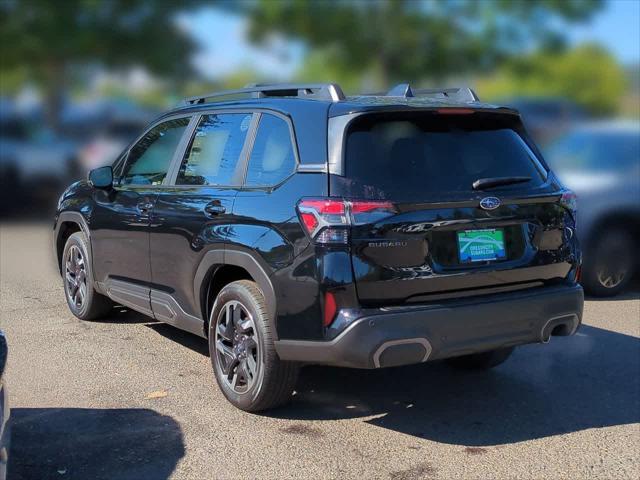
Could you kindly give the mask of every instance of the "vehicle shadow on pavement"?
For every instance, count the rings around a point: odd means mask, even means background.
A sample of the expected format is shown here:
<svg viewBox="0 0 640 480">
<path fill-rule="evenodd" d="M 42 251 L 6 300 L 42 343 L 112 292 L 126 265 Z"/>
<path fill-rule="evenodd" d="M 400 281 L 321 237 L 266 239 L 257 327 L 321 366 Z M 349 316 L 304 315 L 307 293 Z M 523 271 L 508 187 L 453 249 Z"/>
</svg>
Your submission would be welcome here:
<svg viewBox="0 0 640 480">
<path fill-rule="evenodd" d="M 615 296 L 607 297 L 599 297 L 588 295 L 585 296 L 585 299 L 591 301 L 604 302 L 621 301 L 636 300 L 640 299 L 640 278 L 636 283 L 628 288 L 624 291 Z"/>
<path fill-rule="evenodd" d="M 159 323 L 150 323 L 145 326 L 150 328 L 162 336 L 207 357 L 209 356 L 209 347 L 206 339 L 182 330 L 180 330 L 168 324 L 157 322 Z"/>
<path fill-rule="evenodd" d="M 157 322 L 154 319 L 125 307 L 117 305 L 103 318 L 92 320 L 95 323 L 122 324 L 131 324 Z"/>
<path fill-rule="evenodd" d="M 506 444 L 595 428 L 640 422 L 640 338 L 584 325 L 574 337 L 553 337 L 549 345 L 530 345 L 519 348 L 505 364 L 487 372 L 463 372 L 452 369 L 442 362 L 381 370 L 355 370 L 321 367 L 309 367 L 303 370 L 293 402 L 288 406 L 267 414 L 273 417 L 300 420 L 324 420 L 369 417 L 366 421 L 372 425 L 439 442 L 476 447 Z"/>
<path fill-rule="evenodd" d="M 179 424 L 173 419 L 149 409 L 96 409 L 74 408 L 16 408 L 11 411 L 12 431 L 8 478 L 12 480 L 49 479 L 146 479 L 168 479 L 185 452 L 182 432 Z"/>
</svg>

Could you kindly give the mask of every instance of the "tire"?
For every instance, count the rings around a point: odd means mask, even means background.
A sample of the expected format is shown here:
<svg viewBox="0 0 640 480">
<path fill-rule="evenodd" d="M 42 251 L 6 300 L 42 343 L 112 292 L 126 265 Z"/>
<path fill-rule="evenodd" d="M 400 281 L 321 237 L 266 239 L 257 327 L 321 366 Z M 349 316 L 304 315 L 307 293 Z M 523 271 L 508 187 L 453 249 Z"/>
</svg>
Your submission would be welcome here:
<svg viewBox="0 0 640 480">
<path fill-rule="evenodd" d="M 490 351 L 458 357 L 451 358 L 446 360 L 448 364 L 456 368 L 471 370 L 487 370 L 497 366 L 505 362 L 511 355 L 515 348 L 516 347 L 509 347 Z"/>
<path fill-rule="evenodd" d="M 635 257 L 635 246 L 631 234 L 623 229 L 618 228 L 606 231 L 596 240 L 585 256 L 582 280 L 582 284 L 588 294 L 601 297 L 614 296 L 624 290 L 634 275 Z"/>
<path fill-rule="evenodd" d="M 280 361 L 275 350 L 272 332 L 263 293 L 255 282 L 247 280 L 239 280 L 226 285 L 217 296 L 209 321 L 209 346 L 211 362 L 218 385 L 228 401 L 241 410 L 255 412 L 271 409 L 288 402 L 294 389 L 300 368 L 296 363 Z"/>
<path fill-rule="evenodd" d="M 75 232 L 68 238 L 64 248 L 61 260 L 61 270 L 63 278 L 65 297 L 70 310 L 78 318 L 82 320 L 94 320 L 105 317 L 114 306 L 111 300 L 95 291 L 93 284 L 92 264 L 87 245 L 87 240 L 82 232 Z"/>
</svg>

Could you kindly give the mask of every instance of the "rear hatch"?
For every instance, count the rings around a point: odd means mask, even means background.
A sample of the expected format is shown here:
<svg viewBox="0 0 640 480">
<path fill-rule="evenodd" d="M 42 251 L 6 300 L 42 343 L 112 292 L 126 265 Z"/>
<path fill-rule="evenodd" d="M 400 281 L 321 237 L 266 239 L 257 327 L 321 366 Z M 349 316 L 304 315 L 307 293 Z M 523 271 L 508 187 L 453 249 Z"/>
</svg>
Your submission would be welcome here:
<svg viewBox="0 0 640 480">
<path fill-rule="evenodd" d="M 362 305 L 392 305 L 536 287 L 568 277 L 576 262 L 570 196 L 549 171 L 526 138 L 518 114 L 458 109 L 439 109 L 430 111 L 364 114 L 351 121 L 345 136 L 343 175 L 330 175 L 330 196 L 369 202 L 366 208 L 351 212 L 351 256 L 358 296 Z"/>
</svg>

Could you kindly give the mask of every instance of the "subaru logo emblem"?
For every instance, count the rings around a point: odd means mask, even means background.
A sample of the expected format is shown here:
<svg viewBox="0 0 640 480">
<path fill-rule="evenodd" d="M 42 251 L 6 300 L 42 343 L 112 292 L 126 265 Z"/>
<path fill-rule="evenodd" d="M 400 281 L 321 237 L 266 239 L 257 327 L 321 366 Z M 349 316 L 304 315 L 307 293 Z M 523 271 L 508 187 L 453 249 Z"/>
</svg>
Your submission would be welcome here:
<svg viewBox="0 0 640 480">
<path fill-rule="evenodd" d="M 485 210 L 493 210 L 499 207 L 501 203 L 499 199 L 495 197 L 486 197 L 480 200 L 480 207 Z"/>
</svg>

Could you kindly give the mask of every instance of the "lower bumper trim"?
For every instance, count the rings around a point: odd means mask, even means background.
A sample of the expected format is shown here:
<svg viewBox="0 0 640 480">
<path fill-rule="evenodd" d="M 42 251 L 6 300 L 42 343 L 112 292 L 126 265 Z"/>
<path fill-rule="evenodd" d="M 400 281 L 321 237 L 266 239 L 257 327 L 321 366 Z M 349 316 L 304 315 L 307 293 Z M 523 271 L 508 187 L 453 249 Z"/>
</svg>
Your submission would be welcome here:
<svg viewBox="0 0 640 480">
<path fill-rule="evenodd" d="M 359 368 L 376 368 L 403 365 L 482 352 L 500 348 L 547 341 L 551 335 L 573 335 L 581 323 L 583 307 L 583 291 L 579 285 L 563 285 L 526 292 L 516 292 L 497 295 L 472 302 L 467 299 L 458 303 L 424 305 L 423 309 L 384 311 L 355 320 L 332 341 L 280 340 L 275 342 L 276 351 L 282 360 Z"/>
</svg>

